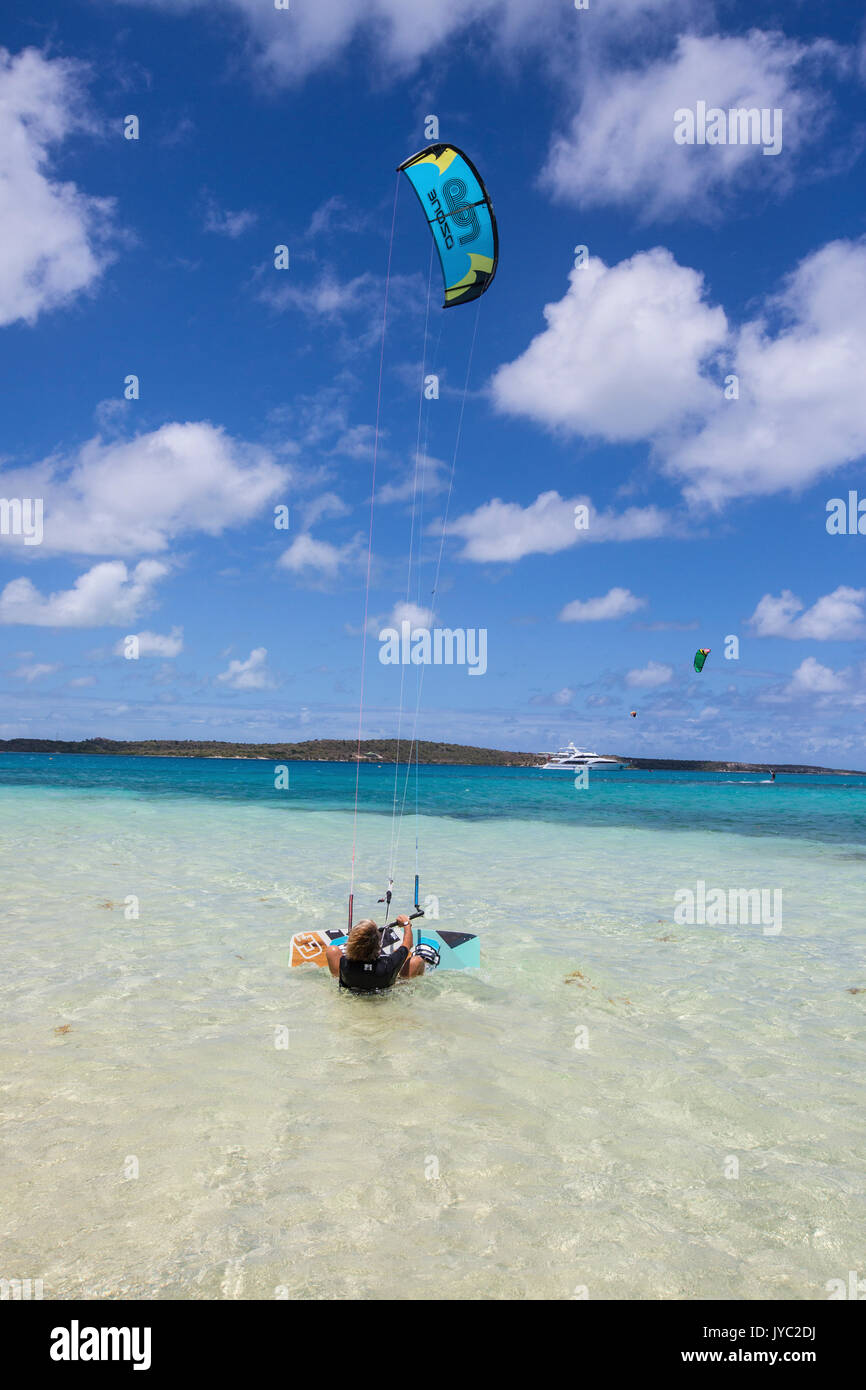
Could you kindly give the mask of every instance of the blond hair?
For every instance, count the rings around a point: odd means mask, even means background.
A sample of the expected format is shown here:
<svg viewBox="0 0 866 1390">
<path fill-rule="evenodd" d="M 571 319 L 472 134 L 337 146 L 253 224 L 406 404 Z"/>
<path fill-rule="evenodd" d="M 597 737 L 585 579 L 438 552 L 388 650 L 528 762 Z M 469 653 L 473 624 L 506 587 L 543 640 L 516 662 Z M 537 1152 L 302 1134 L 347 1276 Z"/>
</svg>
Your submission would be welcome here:
<svg viewBox="0 0 866 1390">
<path fill-rule="evenodd" d="M 379 930 L 375 922 L 369 919 L 365 919 L 354 926 L 347 939 L 345 954 L 348 959 L 363 962 L 374 962 L 380 954 L 381 944 Z"/>
</svg>

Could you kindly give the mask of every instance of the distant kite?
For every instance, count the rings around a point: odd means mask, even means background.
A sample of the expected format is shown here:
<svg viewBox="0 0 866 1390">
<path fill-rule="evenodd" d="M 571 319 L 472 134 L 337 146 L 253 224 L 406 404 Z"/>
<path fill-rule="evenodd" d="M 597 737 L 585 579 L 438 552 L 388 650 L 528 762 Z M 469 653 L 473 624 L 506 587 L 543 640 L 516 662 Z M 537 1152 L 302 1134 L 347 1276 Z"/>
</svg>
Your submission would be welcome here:
<svg viewBox="0 0 866 1390">
<path fill-rule="evenodd" d="M 443 307 L 452 307 L 476 300 L 488 289 L 495 275 L 498 261 L 498 231 L 491 202 L 479 173 L 465 154 L 454 145 L 438 143 L 428 147 L 398 165 L 398 171 L 404 172 L 415 190 L 431 230 L 439 257 L 444 281 L 445 298 Z"/>
<path fill-rule="evenodd" d="M 630 712 L 632 718 L 634 718 L 637 716 L 637 712 L 638 711 L 634 710 Z"/>
<path fill-rule="evenodd" d="M 694 659 L 694 668 L 696 672 L 700 673 L 704 666 L 707 657 L 710 653 L 711 649 L 699 649 L 696 653 Z"/>
</svg>

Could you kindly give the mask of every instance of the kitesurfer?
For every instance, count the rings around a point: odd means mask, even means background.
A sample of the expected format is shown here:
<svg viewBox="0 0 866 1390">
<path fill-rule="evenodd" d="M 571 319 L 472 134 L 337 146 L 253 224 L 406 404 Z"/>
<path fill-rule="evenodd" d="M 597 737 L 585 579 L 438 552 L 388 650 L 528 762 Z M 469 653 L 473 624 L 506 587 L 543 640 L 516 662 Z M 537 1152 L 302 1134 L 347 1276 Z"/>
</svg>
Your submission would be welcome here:
<svg viewBox="0 0 866 1390">
<path fill-rule="evenodd" d="M 382 934 L 374 921 L 365 919 L 353 927 L 343 948 L 331 944 L 326 951 L 330 973 L 338 979 L 340 987 L 356 992 L 376 992 L 389 988 L 399 976 L 403 978 L 414 978 L 423 974 L 425 969 L 424 948 L 421 944 L 413 955 L 413 930 L 408 916 L 402 915 L 395 920 L 403 929 L 403 942 L 390 953 L 382 954 Z"/>
</svg>

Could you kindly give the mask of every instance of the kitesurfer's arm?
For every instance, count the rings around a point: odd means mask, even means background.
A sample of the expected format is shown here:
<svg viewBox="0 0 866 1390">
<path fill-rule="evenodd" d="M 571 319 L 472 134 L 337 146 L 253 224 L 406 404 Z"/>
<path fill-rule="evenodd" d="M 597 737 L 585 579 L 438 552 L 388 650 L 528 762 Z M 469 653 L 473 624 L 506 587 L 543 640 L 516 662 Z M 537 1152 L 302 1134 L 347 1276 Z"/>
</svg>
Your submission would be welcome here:
<svg viewBox="0 0 866 1390">
<path fill-rule="evenodd" d="M 337 945 L 331 944 L 326 949 L 326 955 L 329 969 L 332 976 L 339 977 L 340 963 L 342 956 L 341 948 Z"/>
<path fill-rule="evenodd" d="M 411 956 L 413 945 L 413 931 L 409 917 L 405 915 L 398 915 L 396 922 L 404 927 L 402 946 L 406 948 Z"/>
<path fill-rule="evenodd" d="M 401 978 L 411 978 L 424 974 L 425 963 L 422 957 L 413 955 L 413 932 L 410 920 L 407 916 L 401 916 L 397 918 L 398 923 L 404 924 L 404 935 L 402 945 L 407 949 L 408 957 L 400 971 Z"/>
</svg>

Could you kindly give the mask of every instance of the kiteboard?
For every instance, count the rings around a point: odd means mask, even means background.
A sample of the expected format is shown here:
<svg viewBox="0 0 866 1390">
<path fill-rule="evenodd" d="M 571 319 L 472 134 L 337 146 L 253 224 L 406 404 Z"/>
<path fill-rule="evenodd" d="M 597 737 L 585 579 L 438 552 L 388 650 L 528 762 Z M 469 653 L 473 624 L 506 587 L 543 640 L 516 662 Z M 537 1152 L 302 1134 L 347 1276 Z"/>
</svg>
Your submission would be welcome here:
<svg viewBox="0 0 866 1390">
<path fill-rule="evenodd" d="M 428 948 L 422 952 L 426 962 L 425 975 L 435 970 L 462 970 L 480 967 L 480 938 L 473 934 L 457 931 L 440 931 L 426 928 L 414 932 L 415 949 L 420 946 Z M 332 929 L 296 933 L 291 938 L 288 964 L 291 968 L 312 963 L 321 967 L 327 966 L 326 948 L 330 945 L 344 947 L 348 937 L 344 929 Z M 403 938 L 402 931 L 388 926 L 384 931 L 382 954 L 389 954 L 399 947 Z"/>
</svg>

